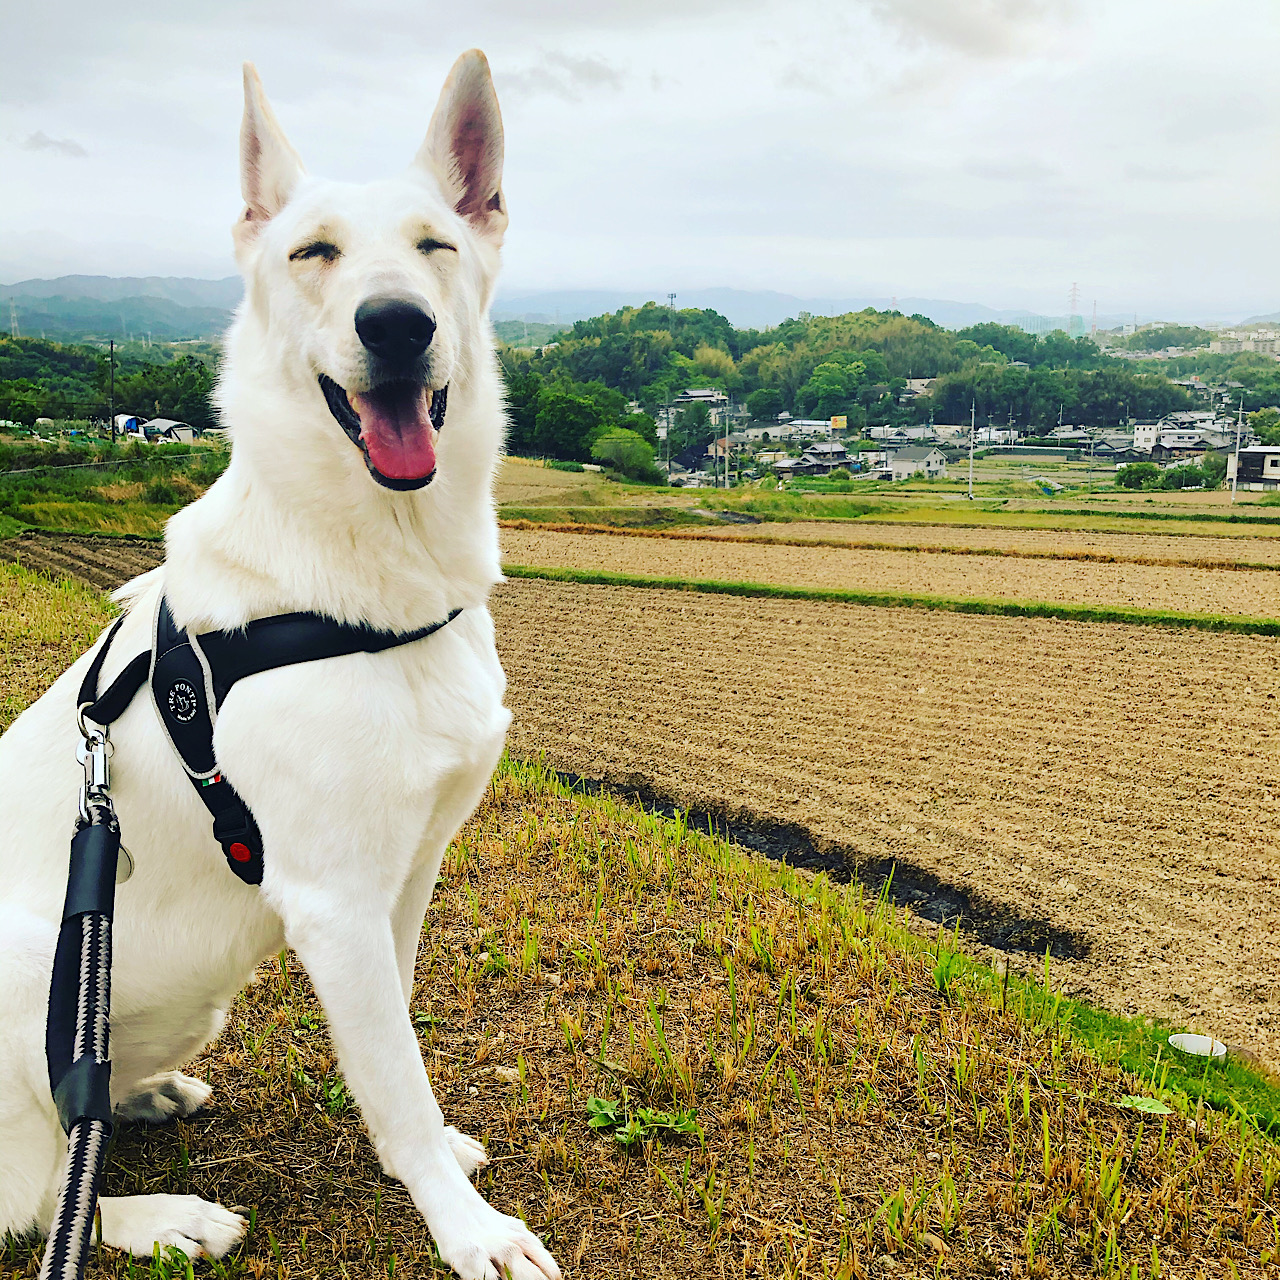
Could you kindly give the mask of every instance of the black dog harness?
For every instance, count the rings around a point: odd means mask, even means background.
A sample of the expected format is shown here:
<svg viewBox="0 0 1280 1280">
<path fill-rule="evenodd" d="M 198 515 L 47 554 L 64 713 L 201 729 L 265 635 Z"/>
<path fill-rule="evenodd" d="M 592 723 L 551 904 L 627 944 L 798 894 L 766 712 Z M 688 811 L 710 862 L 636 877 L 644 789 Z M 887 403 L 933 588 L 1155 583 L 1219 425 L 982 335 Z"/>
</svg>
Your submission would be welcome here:
<svg viewBox="0 0 1280 1280">
<path fill-rule="evenodd" d="M 86 674 L 76 702 L 81 720 L 108 727 L 124 710 L 148 678 L 153 701 L 170 743 L 213 821 L 213 832 L 233 873 L 247 884 L 261 884 L 263 872 L 261 837 L 251 812 L 219 770 L 213 751 L 213 733 L 217 715 L 233 684 L 249 676 L 280 667 L 362 652 L 375 653 L 424 639 L 450 623 L 462 610 L 453 610 L 446 619 L 408 633 L 381 631 L 365 625 L 348 625 L 313 613 L 292 613 L 250 621 L 240 630 L 193 634 L 176 626 L 166 600 L 161 599 L 156 613 L 152 649 L 134 658 L 101 696 L 97 694 L 98 679 L 112 641 L 123 619 L 117 620 Z"/>
<path fill-rule="evenodd" d="M 84 742 L 78 754 L 86 772 L 70 857 L 67 891 L 52 972 L 46 1042 L 50 1086 L 68 1142 L 67 1171 L 41 1267 L 41 1280 L 78 1280 L 87 1261 L 99 1180 L 112 1127 L 109 1048 L 111 933 L 119 856 L 124 850 L 110 791 L 108 729 L 147 682 L 168 739 L 213 821 L 213 833 L 233 873 L 246 884 L 260 884 L 263 877 L 263 843 L 252 813 L 219 770 L 212 746 L 217 715 L 232 686 L 246 677 L 280 667 L 357 653 L 375 653 L 424 639 L 452 622 L 462 610 L 454 609 L 446 619 L 405 634 L 340 623 L 314 613 L 293 613 L 250 621 L 242 629 L 194 634 L 177 626 L 163 597 L 158 605 L 151 649 L 134 657 L 100 696 L 98 678 L 124 617 L 114 623 L 87 670 L 77 698 L 77 719 Z"/>
</svg>

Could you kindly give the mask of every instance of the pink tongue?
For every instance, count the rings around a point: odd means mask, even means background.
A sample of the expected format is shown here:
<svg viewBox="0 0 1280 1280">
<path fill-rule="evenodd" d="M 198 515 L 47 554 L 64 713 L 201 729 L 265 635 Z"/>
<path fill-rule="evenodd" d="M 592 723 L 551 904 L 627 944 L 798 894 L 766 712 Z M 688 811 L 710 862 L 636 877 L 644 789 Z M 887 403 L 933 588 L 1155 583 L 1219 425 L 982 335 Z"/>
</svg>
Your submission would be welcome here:
<svg viewBox="0 0 1280 1280">
<path fill-rule="evenodd" d="M 360 436 L 374 467 L 389 479 L 421 479 L 431 474 L 437 467 L 433 438 L 433 428 L 429 418 L 428 391 L 415 388 L 389 388 L 367 394 L 352 393 L 351 403 L 361 422 Z"/>
</svg>

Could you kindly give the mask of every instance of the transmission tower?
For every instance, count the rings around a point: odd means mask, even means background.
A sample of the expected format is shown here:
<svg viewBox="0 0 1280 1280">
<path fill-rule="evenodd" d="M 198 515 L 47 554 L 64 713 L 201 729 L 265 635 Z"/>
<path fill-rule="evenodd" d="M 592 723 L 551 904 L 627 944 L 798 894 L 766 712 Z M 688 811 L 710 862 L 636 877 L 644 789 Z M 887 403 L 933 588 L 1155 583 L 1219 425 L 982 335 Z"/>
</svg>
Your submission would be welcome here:
<svg viewBox="0 0 1280 1280">
<path fill-rule="evenodd" d="M 1073 315 L 1077 314 L 1079 305 L 1079 288 L 1077 283 L 1073 281 L 1069 294 L 1069 315 Z"/>
<path fill-rule="evenodd" d="M 16 307 L 16 303 L 12 298 L 10 301 L 10 322 L 11 336 L 16 338 L 20 336 Z"/>
</svg>

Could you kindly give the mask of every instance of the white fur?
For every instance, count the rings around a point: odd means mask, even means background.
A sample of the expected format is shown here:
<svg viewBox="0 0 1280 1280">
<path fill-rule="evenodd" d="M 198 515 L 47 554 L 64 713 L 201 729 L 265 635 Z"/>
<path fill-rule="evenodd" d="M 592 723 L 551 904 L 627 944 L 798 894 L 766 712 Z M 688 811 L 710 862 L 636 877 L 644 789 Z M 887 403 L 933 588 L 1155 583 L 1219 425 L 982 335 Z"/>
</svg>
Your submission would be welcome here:
<svg viewBox="0 0 1280 1280">
<path fill-rule="evenodd" d="M 218 398 L 235 446 L 227 474 L 168 524 L 165 565 L 123 589 L 127 618 L 110 653 L 102 685 L 149 642 L 149 618 L 163 589 L 181 626 L 232 629 L 255 617 L 302 609 L 385 628 L 417 628 L 462 605 L 458 620 L 422 644 L 269 671 L 236 685 L 218 716 L 214 745 L 222 770 L 255 812 L 264 840 L 266 876 L 260 890 L 243 885 L 227 870 L 204 811 L 168 746 L 144 692 L 112 727 L 114 798 L 137 872 L 117 891 L 112 1021 L 113 1096 L 122 1116 L 157 1120 L 196 1109 L 209 1090 L 175 1070 L 215 1036 L 230 1003 L 263 957 L 287 944 L 299 954 L 326 1010 L 342 1067 L 385 1167 L 404 1182 L 444 1257 L 463 1277 L 558 1278 L 556 1263 L 522 1223 L 492 1210 L 466 1178 L 485 1159 L 482 1146 L 443 1124 L 407 1013 L 418 939 L 446 845 L 479 800 L 499 756 L 509 720 L 486 596 L 501 575 L 491 487 L 503 437 L 502 401 L 487 315 L 506 216 L 500 194 L 501 128 L 484 57 L 473 51 L 454 68 L 420 156 L 403 176 L 359 187 L 306 176 L 248 68 L 241 176 L 247 208 L 234 233 L 247 293 L 230 333 Z M 0 738 L 0 1147 L 0 1232 L 48 1229 L 65 1149 L 45 1077 L 43 1038 L 50 970 L 79 778 L 73 701 L 87 654 Z M 434 482 L 415 493 L 381 489 L 329 412 L 316 383 L 320 372 L 359 392 L 363 374 L 352 314 L 363 297 L 390 287 L 426 297 L 438 319 L 430 376 L 451 386 Z M 241 1238 L 242 1219 L 190 1197 L 157 1196 L 103 1201 L 104 1242 L 148 1254 L 155 1242 L 219 1255 Z M 459 120 L 500 132 L 477 152 L 449 154 Z M 295 246 L 320 235 L 342 248 L 336 262 L 289 261 Z M 457 247 L 425 255 L 415 247 L 427 234 Z"/>
</svg>

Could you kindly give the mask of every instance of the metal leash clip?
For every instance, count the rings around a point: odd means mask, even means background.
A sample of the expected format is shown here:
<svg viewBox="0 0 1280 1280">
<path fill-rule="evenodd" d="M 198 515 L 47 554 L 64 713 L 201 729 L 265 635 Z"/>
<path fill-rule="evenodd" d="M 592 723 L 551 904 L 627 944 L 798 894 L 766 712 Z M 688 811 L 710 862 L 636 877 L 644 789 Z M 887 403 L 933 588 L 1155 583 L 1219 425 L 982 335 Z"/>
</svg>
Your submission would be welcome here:
<svg viewBox="0 0 1280 1280">
<path fill-rule="evenodd" d="M 110 796 L 110 758 L 114 750 L 104 729 L 87 726 L 81 717 L 80 724 L 85 737 L 77 749 L 77 760 L 83 765 L 84 775 L 79 794 L 79 814 L 83 823 L 88 824 L 93 820 L 90 811 L 90 805 L 105 806 L 114 820 L 114 809 Z M 135 867 L 134 858 L 121 843 L 119 852 L 121 856 L 117 864 L 116 883 L 121 884 L 130 879 Z"/>
</svg>

